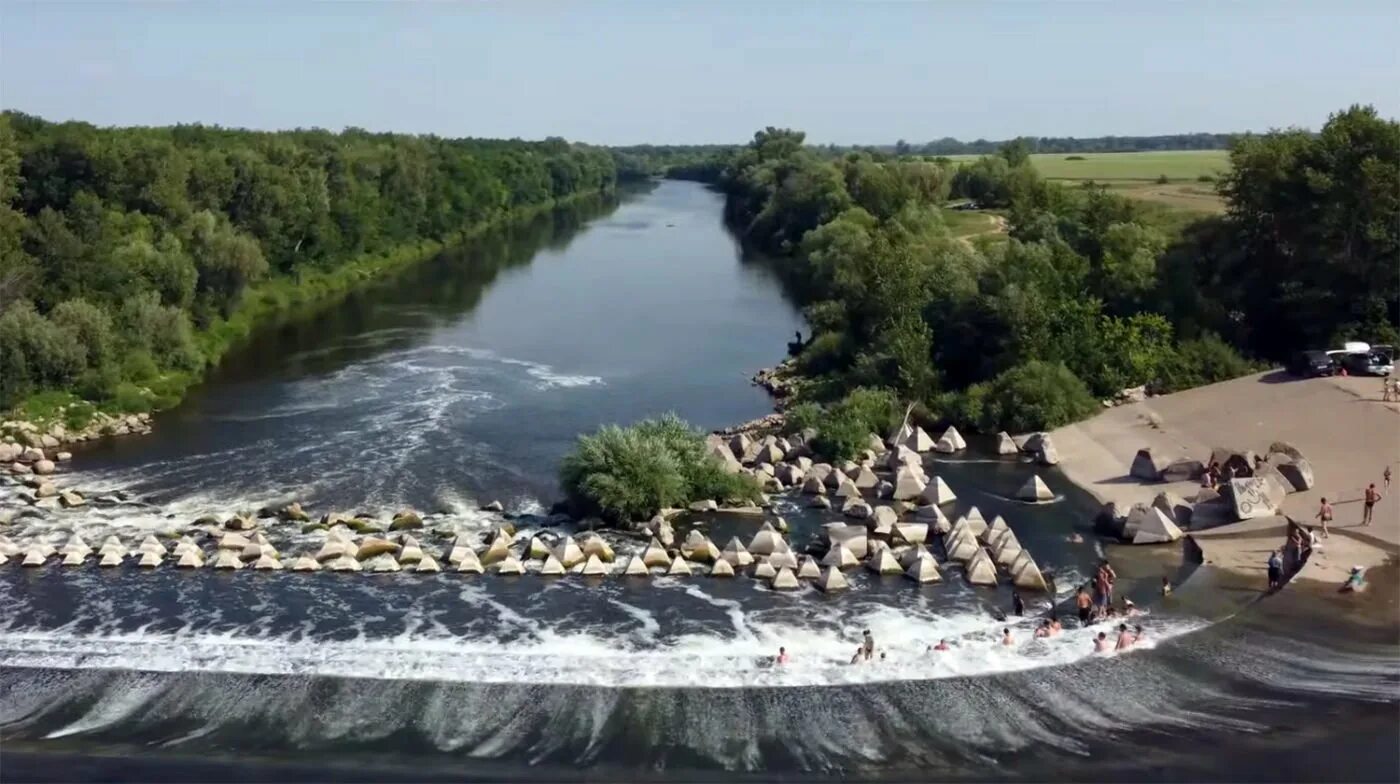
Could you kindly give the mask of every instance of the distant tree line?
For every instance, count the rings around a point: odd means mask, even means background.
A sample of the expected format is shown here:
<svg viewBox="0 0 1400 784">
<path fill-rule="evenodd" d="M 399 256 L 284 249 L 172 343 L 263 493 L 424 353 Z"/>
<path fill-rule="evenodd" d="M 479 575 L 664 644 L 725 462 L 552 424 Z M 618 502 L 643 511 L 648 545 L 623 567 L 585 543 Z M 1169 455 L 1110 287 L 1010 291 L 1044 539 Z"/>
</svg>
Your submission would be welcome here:
<svg viewBox="0 0 1400 784">
<path fill-rule="evenodd" d="M 876 146 L 878 150 L 899 155 L 925 155 L 938 156 L 995 154 L 1009 142 L 1016 141 L 1024 143 L 1031 154 L 1054 153 L 1103 153 L 1126 152 L 1216 150 L 1228 149 L 1239 134 L 1193 133 L 1150 136 L 1107 136 L 1086 138 L 1064 137 L 1020 137 L 1014 140 L 992 141 L 981 139 L 966 142 L 949 137 L 914 145 L 901 139 L 893 145 Z"/>
<path fill-rule="evenodd" d="M 134 390 L 187 379 L 206 363 L 194 334 L 235 313 L 247 288 L 266 278 L 295 279 L 308 272 L 331 270 L 367 254 L 382 254 L 425 240 L 448 241 L 461 233 L 517 213 L 584 193 L 611 189 L 617 180 L 614 158 L 607 150 L 551 139 L 541 142 L 474 140 L 348 131 L 302 130 L 268 133 L 194 125 L 159 128 L 98 128 L 82 122 L 52 123 L 17 112 L 0 113 L 0 406 L 8 406 L 41 389 L 72 389 L 93 400 L 133 402 Z"/>
<path fill-rule="evenodd" d="M 1349 337 L 1393 341 L 1400 312 L 1400 203 L 1400 129 L 1368 108 L 1355 107 L 1333 116 L 1319 135 L 1288 131 L 1240 138 L 1231 150 L 1232 171 L 1220 186 L 1230 212 L 1181 229 L 1161 222 L 1150 208 L 1093 185 L 1067 186 L 1042 180 L 1028 161 L 1032 147 L 1022 139 L 965 165 L 855 152 L 836 158 L 804 146 L 801 132 L 771 128 L 759 132 L 724 172 L 728 216 L 749 242 L 770 252 L 803 297 L 814 337 L 798 359 L 810 406 L 824 406 L 829 427 L 842 430 L 843 397 L 873 391 L 921 405 L 925 416 L 986 429 L 1055 427 L 1093 412 L 1097 399 L 1142 383 L 1175 390 L 1241 374 L 1251 367 L 1240 352 L 1271 359 Z M 949 192 L 1006 210 L 1010 241 L 969 243 L 951 237 L 937 206 Z"/>
</svg>

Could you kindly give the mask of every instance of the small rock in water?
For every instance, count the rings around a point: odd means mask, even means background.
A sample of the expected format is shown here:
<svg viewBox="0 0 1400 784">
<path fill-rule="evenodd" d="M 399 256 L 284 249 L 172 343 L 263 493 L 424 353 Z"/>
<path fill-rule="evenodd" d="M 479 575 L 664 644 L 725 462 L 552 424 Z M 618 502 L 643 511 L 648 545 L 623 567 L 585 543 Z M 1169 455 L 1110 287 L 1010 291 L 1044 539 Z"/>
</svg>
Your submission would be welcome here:
<svg viewBox="0 0 1400 784">
<path fill-rule="evenodd" d="M 495 512 L 500 512 L 504 511 L 504 505 L 498 500 L 494 500 L 480 507 L 482 511 Z"/>
</svg>

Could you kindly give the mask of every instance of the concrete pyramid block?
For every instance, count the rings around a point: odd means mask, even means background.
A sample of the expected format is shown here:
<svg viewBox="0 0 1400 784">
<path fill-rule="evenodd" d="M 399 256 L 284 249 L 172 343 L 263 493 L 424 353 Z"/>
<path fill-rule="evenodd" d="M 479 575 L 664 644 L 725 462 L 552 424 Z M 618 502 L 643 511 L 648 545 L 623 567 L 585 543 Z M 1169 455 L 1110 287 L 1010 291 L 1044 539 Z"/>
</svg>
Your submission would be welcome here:
<svg viewBox="0 0 1400 784">
<path fill-rule="evenodd" d="M 743 460 L 755 447 L 754 442 L 745 434 L 741 433 L 733 436 L 729 441 L 728 446 L 734 457 L 739 460 Z"/>
<path fill-rule="evenodd" d="M 825 593 L 830 593 L 848 589 L 849 584 L 846 578 L 836 566 L 828 566 L 814 584 L 817 589 Z"/>
<path fill-rule="evenodd" d="M 937 533 L 946 533 L 951 530 L 951 523 L 947 517 L 939 507 L 931 505 L 918 508 L 915 514 L 916 519 L 928 522 L 931 526 L 933 531 Z"/>
<path fill-rule="evenodd" d="M 401 571 L 402 568 L 397 560 L 391 555 L 386 554 L 369 559 L 363 565 L 364 570 L 374 573 L 392 573 Z"/>
<path fill-rule="evenodd" d="M 654 537 L 640 555 L 643 564 L 649 568 L 663 568 L 667 566 L 671 563 L 671 558 L 657 540 Z"/>
<path fill-rule="evenodd" d="M 935 442 L 921 427 L 915 427 L 907 438 L 901 443 L 909 449 L 917 453 L 924 453 L 932 450 Z"/>
<path fill-rule="evenodd" d="M 732 537 L 721 554 L 721 558 L 727 562 L 730 566 L 737 569 L 747 567 L 753 563 L 754 557 L 737 537 Z"/>
<path fill-rule="evenodd" d="M 895 540 L 921 546 L 929 540 L 930 527 L 929 523 L 896 523 L 893 527 Z"/>
<path fill-rule="evenodd" d="M 993 561 L 999 565 L 1009 568 L 1023 553 L 1023 549 L 1014 535 L 1009 533 L 1001 537 L 993 550 Z"/>
<path fill-rule="evenodd" d="M 193 550 L 187 549 L 180 554 L 177 561 L 176 566 L 180 568 L 192 569 L 193 568 L 202 568 L 205 564 L 205 560 L 201 552 L 196 549 Z M 233 551 L 225 551 L 221 550 L 216 552 L 223 553 L 230 553 Z"/>
<path fill-rule="evenodd" d="M 897 560 L 901 567 L 907 569 L 917 559 L 921 557 L 932 557 L 932 553 L 922 546 L 911 546 L 913 547 L 902 548 L 902 552 L 898 553 Z"/>
<path fill-rule="evenodd" d="M 220 537 L 217 545 L 219 549 L 227 549 L 241 553 L 254 543 L 253 541 L 244 535 L 234 532 L 229 532 L 224 534 Z M 146 541 L 154 539 L 148 536 L 147 540 L 143 540 L 142 544 L 139 549 L 146 550 Z M 163 555 L 167 553 L 162 552 Z"/>
<path fill-rule="evenodd" d="M 47 549 L 37 546 L 32 546 L 24 552 L 24 556 L 20 565 L 27 567 L 35 567 L 42 566 L 52 554 Z"/>
<path fill-rule="evenodd" d="M 840 569 L 856 567 L 859 562 L 853 553 L 841 543 L 835 543 L 831 547 L 822 559 L 821 565 Z"/>
<path fill-rule="evenodd" d="M 75 550 L 63 554 L 62 565 L 69 566 L 81 566 L 91 552 L 86 552 Z"/>
<path fill-rule="evenodd" d="M 767 561 L 760 561 L 754 567 L 752 573 L 752 577 L 756 579 L 771 579 L 777 574 L 777 570 Z"/>
<path fill-rule="evenodd" d="M 1175 542 L 1183 536 L 1181 529 L 1159 508 L 1138 505 L 1129 516 L 1129 522 L 1125 526 L 1125 531 L 1132 529 L 1131 540 L 1133 544 L 1149 544 Z"/>
<path fill-rule="evenodd" d="M 769 523 L 765 522 L 762 527 L 755 535 L 750 542 L 747 549 L 752 555 L 770 555 L 776 550 L 786 547 L 786 543 L 781 536 Z"/>
<path fill-rule="evenodd" d="M 549 546 L 538 536 L 535 536 L 530 539 L 525 552 L 525 556 L 527 560 L 543 560 L 549 557 L 551 553 Z"/>
<path fill-rule="evenodd" d="M 1155 496 L 1151 505 L 1163 511 L 1171 521 L 1179 527 L 1185 527 L 1189 525 L 1193 509 L 1191 505 L 1179 496 L 1169 491 L 1162 491 Z"/>
<path fill-rule="evenodd" d="M 848 477 L 841 471 L 837 468 L 831 467 L 829 471 L 823 476 L 823 481 L 827 488 L 834 490 L 838 488 L 842 484 L 850 481 Z"/>
<path fill-rule="evenodd" d="M 635 576 L 647 577 L 651 575 L 648 566 L 640 556 L 635 555 L 630 557 L 624 567 L 623 574 L 627 576 Z"/>
<path fill-rule="evenodd" d="M 827 487 L 824 481 L 820 478 L 815 476 L 808 476 L 804 481 L 801 489 L 804 494 L 813 495 L 825 495 L 827 491 Z"/>
<path fill-rule="evenodd" d="M 1019 454 L 1020 450 L 1012 437 L 1004 431 L 997 433 L 996 440 L 996 445 L 998 454 L 1004 456 Z"/>
<path fill-rule="evenodd" d="M 515 555 L 508 552 L 506 556 L 495 563 L 495 572 L 499 575 L 521 575 L 525 573 L 525 569 L 523 565 Z"/>
<path fill-rule="evenodd" d="M 553 549 L 551 554 L 567 569 L 583 562 L 587 558 L 572 536 L 565 536 Z"/>
<path fill-rule="evenodd" d="M 945 540 L 945 550 L 949 559 L 968 562 L 978 553 L 982 552 L 981 548 L 971 534 L 963 533 L 961 534 L 949 534 Z"/>
<path fill-rule="evenodd" d="M 358 548 L 352 543 L 348 544 L 337 539 L 333 540 L 328 539 L 318 550 L 314 557 L 319 562 L 324 563 L 342 557 L 354 557 Z"/>
<path fill-rule="evenodd" d="M 986 544 L 992 544 L 999 536 L 1010 530 L 1004 519 L 1000 515 L 996 515 L 986 529 L 978 536 L 979 540 Z"/>
<path fill-rule="evenodd" d="M 436 573 L 441 571 L 441 568 L 437 561 L 430 555 L 424 554 L 414 567 L 414 572 L 425 573 Z"/>
<path fill-rule="evenodd" d="M 776 574 L 771 578 L 770 587 L 774 590 L 796 590 L 800 588 L 800 583 L 791 568 L 784 567 L 777 570 Z"/>
<path fill-rule="evenodd" d="M 829 477 L 833 470 L 833 466 L 828 463 L 813 463 L 806 471 L 807 479 L 816 478 L 824 483 Z"/>
<path fill-rule="evenodd" d="M 223 570 L 236 570 L 243 568 L 243 563 L 238 553 L 231 550 L 221 549 L 216 552 L 214 560 L 211 568 Z"/>
<path fill-rule="evenodd" d="M 470 552 L 474 558 L 476 553 L 468 546 L 461 544 L 454 544 L 445 555 L 445 561 L 450 565 L 454 566 L 461 562 Z"/>
<path fill-rule="evenodd" d="M 1130 476 L 1144 481 L 1155 482 L 1161 480 L 1166 466 L 1164 462 L 1157 460 L 1149 448 L 1143 448 L 1138 450 L 1130 466 Z"/>
<path fill-rule="evenodd" d="M 99 562 L 99 566 L 104 567 L 113 567 L 121 565 L 124 557 L 123 553 L 110 550 L 102 553 Z M 1 553 L 0 557 L 5 557 Z"/>
<path fill-rule="evenodd" d="M 891 447 L 897 447 L 903 445 L 913 434 L 913 429 L 906 419 L 890 436 L 888 442 Z"/>
<path fill-rule="evenodd" d="M 489 566 L 501 563 L 509 558 L 515 561 L 518 566 L 519 562 L 509 550 L 509 542 L 501 537 L 496 537 L 479 557 L 480 563 L 484 566 Z"/>
<path fill-rule="evenodd" d="M 967 580 L 974 585 L 993 586 L 997 584 L 997 578 L 996 567 L 984 551 L 979 548 L 974 556 L 966 563 L 965 570 Z"/>
<path fill-rule="evenodd" d="M 934 476 L 928 481 L 919 497 L 920 503 L 937 506 L 954 502 L 957 496 L 940 476 Z"/>
<path fill-rule="evenodd" d="M 167 550 L 154 535 L 147 535 L 142 541 L 138 547 L 138 551 L 143 552 L 151 552 L 163 557 L 168 554 Z M 248 542 L 245 538 L 242 543 L 238 545 L 237 549 L 241 550 Z"/>
<path fill-rule="evenodd" d="M 456 562 L 456 571 L 463 573 L 473 573 L 480 574 L 484 572 L 484 567 L 477 553 L 473 550 L 469 548 L 454 548 L 453 554 L 460 556 Z M 464 552 L 458 553 L 458 549 L 464 550 Z"/>
<path fill-rule="evenodd" d="M 800 468 L 794 464 L 785 462 L 777 465 L 775 473 L 777 480 L 785 486 L 790 487 L 794 487 L 801 486 L 805 480 L 805 472 Z"/>
<path fill-rule="evenodd" d="M 424 558 L 425 554 L 422 549 L 417 540 L 411 536 L 405 536 L 400 550 L 397 556 L 397 560 L 400 564 L 407 565 L 416 564 Z"/>
<path fill-rule="evenodd" d="M 1047 591 L 1047 585 L 1042 574 L 1034 560 L 1028 553 L 1023 551 L 1008 569 L 1013 583 L 1019 589 L 1043 592 Z"/>
<path fill-rule="evenodd" d="M 66 555 L 77 553 L 85 556 L 92 553 L 92 549 L 88 544 L 79 534 L 73 533 L 69 538 L 59 549 L 58 553 Z"/>
<path fill-rule="evenodd" d="M 925 551 L 915 558 L 905 570 L 905 576 L 921 584 L 941 581 L 941 576 L 933 557 Z"/>
<path fill-rule="evenodd" d="M 370 536 L 365 538 L 354 552 L 354 557 L 358 560 L 363 561 L 384 554 L 396 554 L 401 549 L 400 545 L 382 538 Z"/>
<path fill-rule="evenodd" d="M 171 550 L 171 555 L 178 557 L 191 550 L 199 550 L 198 545 L 188 536 L 183 536 L 177 542 Z M 103 551 L 111 547 L 117 549 L 121 549 L 120 541 L 113 537 L 109 537 L 103 544 Z"/>
<path fill-rule="evenodd" d="M 669 576 L 692 576 L 692 571 L 690 565 L 678 554 L 671 562 L 666 573 Z"/>
<path fill-rule="evenodd" d="M 566 567 L 560 559 L 555 555 L 551 553 L 544 561 L 539 574 L 546 576 L 560 576 L 566 574 Z"/>
<path fill-rule="evenodd" d="M 811 556 L 805 556 L 796 572 L 796 576 L 800 579 L 817 579 L 821 573 L 821 569 L 816 559 Z"/>
<path fill-rule="evenodd" d="M 963 522 L 970 527 L 970 532 L 975 536 L 980 535 L 983 530 L 987 527 L 987 523 L 981 512 L 976 506 L 972 506 L 959 518 L 959 522 Z"/>
<path fill-rule="evenodd" d="M 866 564 L 870 570 L 880 574 L 901 574 L 903 570 L 888 548 L 881 548 L 870 556 Z"/>
<path fill-rule="evenodd" d="M 8 557 L 13 557 L 18 556 L 21 552 L 20 548 L 16 545 L 13 542 L 8 536 L 0 535 L 0 555 Z"/>
<path fill-rule="evenodd" d="M 1022 501 L 1035 502 L 1046 502 L 1054 499 L 1054 494 L 1038 475 L 1032 475 L 1017 492 L 1017 498 Z"/>
<path fill-rule="evenodd" d="M 789 568 L 794 570 L 798 568 L 798 561 L 795 554 L 789 550 L 777 552 L 767 557 L 768 563 L 776 569 Z"/>
<path fill-rule="evenodd" d="M 290 566 L 290 570 L 296 572 L 308 572 L 320 570 L 321 566 L 319 562 L 313 557 L 303 555 L 295 559 Z"/>
<path fill-rule="evenodd" d="M 721 559 L 715 561 L 708 574 L 712 577 L 735 577 L 735 572 L 734 568 L 728 560 Z"/>
<path fill-rule="evenodd" d="M 692 531 L 680 548 L 682 554 L 689 560 L 705 563 L 712 563 L 721 557 L 721 552 L 712 540 L 697 531 Z"/>
<path fill-rule="evenodd" d="M 608 574 L 609 570 L 604 560 L 596 554 L 589 554 L 582 566 L 581 574 L 588 576 L 604 576 Z"/>
<path fill-rule="evenodd" d="M 253 563 L 252 568 L 255 570 L 269 571 L 276 570 L 282 570 L 283 566 L 279 559 L 276 556 L 269 553 L 264 553 Z"/>
<path fill-rule="evenodd" d="M 893 483 L 893 498 L 897 500 L 906 501 L 918 499 L 924 492 L 926 486 L 920 474 L 907 465 L 896 471 Z"/>
<path fill-rule="evenodd" d="M 153 550 L 140 550 L 140 556 L 137 562 L 137 567 L 148 568 L 153 568 L 159 566 L 164 559 L 164 555 Z"/>
<path fill-rule="evenodd" d="M 578 545 L 578 549 L 581 549 L 585 557 L 595 556 L 604 563 L 610 563 L 618 558 L 608 541 L 595 533 L 590 533 Z"/>
<path fill-rule="evenodd" d="M 835 489 L 832 495 L 837 499 L 848 500 L 854 499 L 859 500 L 862 496 L 862 492 L 853 482 L 848 479 L 843 479 Z"/>
<path fill-rule="evenodd" d="M 341 572 L 360 572 L 363 568 L 358 560 L 349 555 L 343 555 L 332 559 L 325 563 L 323 567 L 328 571 Z"/>
<path fill-rule="evenodd" d="M 871 490 L 879 483 L 879 479 L 869 466 L 860 465 L 850 478 L 852 483 L 858 490 Z"/>
<path fill-rule="evenodd" d="M 755 456 L 755 462 L 760 462 L 774 464 L 781 462 L 786 455 L 775 443 L 761 444 Z"/>
</svg>

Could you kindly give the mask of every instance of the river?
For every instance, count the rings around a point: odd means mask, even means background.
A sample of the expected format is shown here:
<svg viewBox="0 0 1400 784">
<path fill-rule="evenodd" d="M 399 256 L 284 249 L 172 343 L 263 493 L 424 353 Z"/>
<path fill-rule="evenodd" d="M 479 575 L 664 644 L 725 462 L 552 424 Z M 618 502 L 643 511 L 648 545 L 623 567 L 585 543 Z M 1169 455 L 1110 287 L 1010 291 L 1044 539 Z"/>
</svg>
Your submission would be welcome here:
<svg viewBox="0 0 1400 784">
<path fill-rule="evenodd" d="M 972 588 L 936 544 L 944 581 L 927 585 L 853 569 L 847 594 L 777 593 L 753 578 L 600 578 L 442 574 L 310 573 L 0 565 L 0 726 L 7 777 L 58 780 L 75 777 L 139 780 L 703 779 L 780 776 L 791 779 L 1160 779 L 1388 778 L 1400 773 L 1372 742 L 1392 734 L 1398 676 L 1393 637 L 1355 638 L 1328 628 L 1332 609 L 1304 596 L 1257 601 L 1257 589 L 1228 587 L 1177 547 L 1117 551 L 1118 592 L 1139 602 L 1146 641 L 1125 654 L 1094 655 L 1095 626 L 1037 640 L 1032 629 L 1051 602 L 1029 595 L 1030 618 L 1009 617 L 1010 588 Z M 426 511 L 425 549 L 438 553 L 450 535 L 478 537 L 503 521 L 478 505 L 499 498 L 523 533 L 553 535 L 541 511 L 557 494 L 555 467 L 578 433 L 672 410 L 702 429 L 734 424 L 771 410 L 749 375 L 780 358 L 802 320 L 767 265 L 746 259 L 721 222 L 721 196 L 694 183 L 666 182 L 624 193 L 616 203 L 575 207 L 482 239 L 310 312 L 267 326 L 178 408 L 158 416 L 151 436 L 112 441 L 79 453 L 62 482 L 90 492 L 128 495 L 77 511 L 23 512 L 5 530 L 16 541 L 142 536 L 186 532 L 192 520 L 295 496 L 312 511 Z M 1061 606 L 1104 552 L 1088 533 L 1095 503 L 1057 472 L 973 446 L 968 452 L 925 460 L 960 496 L 947 513 L 1001 515 L 1043 568 L 1056 574 Z M 774 499 L 798 549 L 833 516 L 789 494 Z M 285 555 L 316 550 L 326 534 L 268 521 L 264 530 Z M 722 517 L 691 521 L 718 542 L 753 536 L 755 520 Z M 1015 488 L 1039 472 L 1056 498 L 1035 506 L 1014 500 Z M 1332 725 L 1347 726 L 1346 761 L 1318 764 Z M 848 663 L 865 629 L 888 658 Z M 1162 575 L 1180 584 L 1170 601 L 1157 595 Z M 619 552 L 636 551 L 639 542 L 608 533 Z M 0 504 L 15 503 L 14 486 L 0 483 Z M 771 663 L 779 645 L 793 656 L 784 667 Z"/>
</svg>

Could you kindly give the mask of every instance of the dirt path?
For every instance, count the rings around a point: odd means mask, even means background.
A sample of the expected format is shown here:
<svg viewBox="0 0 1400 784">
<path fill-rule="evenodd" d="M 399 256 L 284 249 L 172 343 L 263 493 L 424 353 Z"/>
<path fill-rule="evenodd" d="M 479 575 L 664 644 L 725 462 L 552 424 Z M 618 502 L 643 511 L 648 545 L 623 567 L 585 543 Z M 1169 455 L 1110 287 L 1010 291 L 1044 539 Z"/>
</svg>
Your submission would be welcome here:
<svg viewBox="0 0 1400 784">
<path fill-rule="evenodd" d="M 1003 216 L 995 214 L 989 214 L 984 217 L 990 218 L 990 228 L 961 237 L 958 239 L 971 249 L 975 249 L 972 239 L 978 237 L 995 234 L 1005 234 L 1008 230 L 1008 220 Z"/>
</svg>

